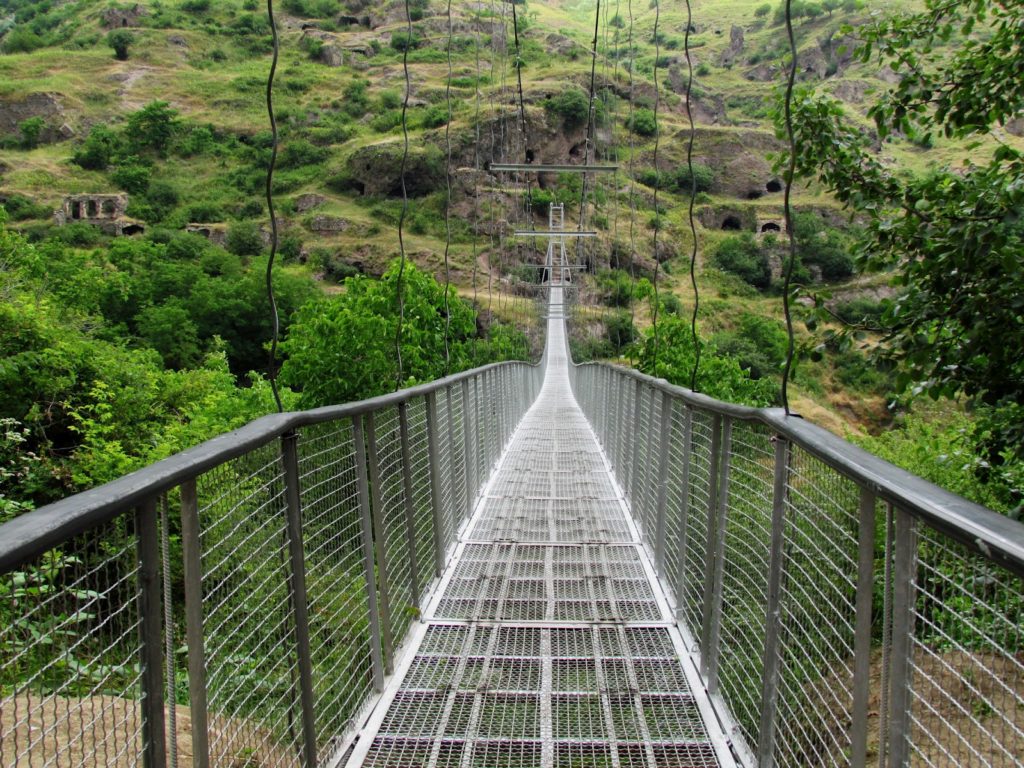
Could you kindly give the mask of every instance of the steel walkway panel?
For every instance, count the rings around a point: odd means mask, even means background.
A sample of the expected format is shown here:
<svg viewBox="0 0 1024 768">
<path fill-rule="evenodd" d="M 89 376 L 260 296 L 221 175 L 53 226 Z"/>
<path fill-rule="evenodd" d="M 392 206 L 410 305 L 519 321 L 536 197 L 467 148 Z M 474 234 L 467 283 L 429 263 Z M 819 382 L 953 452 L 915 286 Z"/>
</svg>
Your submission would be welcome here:
<svg viewBox="0 0 1024 768">
<path fill-rule="evenodd" d="M 600 446 L 571 393 L 563 320 L 549 320 L 545 381 L 539 396 L 516 430 L 482 495 L 392 685 L 359 736 L 348 765 L 378 768 L 673 768 L 734 765 L 728 746 L 675 627 L 669 609 Z M 561 316 L 561 287 L 551 287 L 552 316 Z"/>
</svg>

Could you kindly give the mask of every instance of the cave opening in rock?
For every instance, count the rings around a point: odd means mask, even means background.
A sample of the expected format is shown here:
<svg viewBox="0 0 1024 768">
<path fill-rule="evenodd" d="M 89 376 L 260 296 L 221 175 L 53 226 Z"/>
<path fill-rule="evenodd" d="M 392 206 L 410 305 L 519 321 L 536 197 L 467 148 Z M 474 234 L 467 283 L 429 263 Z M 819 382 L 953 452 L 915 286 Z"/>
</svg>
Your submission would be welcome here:
<svg viewBox="0 0 1024 768">
<path fill-rule="evenodd" d="M 766 183 L 766 191 L 769 193 L 777 193 L 782 191 L 783 187 L 782 182 L 776 179 L 772 179 Z"/>
<path fill-rule="evenodd" d="M 721 225 L 721 230 L 726 231 L 738 231 L 742 229 L 742 223 L 738 217 L 729 215 L 724 219 Z"/>
<path fill-rule="evenodd" d="M 752 190 L 747 193 L 746 198 L 749 200 L 754 200 L 758 199 L 762 197 L 764 193 L 759 190 Z"/>
<path fill-rule="evenodd" d="M 767 222 L 762 226 L 760 231 L 763 233 L 772 232 L 782 232 L 781 227 L 777 223 L 773 222 Z"/>
</svg>

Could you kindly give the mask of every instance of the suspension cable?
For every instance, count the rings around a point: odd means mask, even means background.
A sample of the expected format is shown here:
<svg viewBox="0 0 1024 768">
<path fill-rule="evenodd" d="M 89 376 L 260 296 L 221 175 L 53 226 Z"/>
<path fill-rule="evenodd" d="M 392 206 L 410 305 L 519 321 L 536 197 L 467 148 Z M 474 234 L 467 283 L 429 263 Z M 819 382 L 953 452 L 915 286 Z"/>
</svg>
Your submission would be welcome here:
<svg viewBox="0 0 1024 768">
<path fill-rule="evenodd" d="M 790 303 L 790 293 L 796 254 L 796 243 L 792 220 L 791 197 L 796 161 L 796 150 L 792 116 L 792 102 L 798 63 L 797 58 L 797 49 L 792 21 L 791 0 L 785 0 L 785 20 L 791 58 L 784 104 L 786 133 L 789 146 L 788 166 L 785 179 L 784 210 L 784 220 L 788 235 L 789 245 L 789 256 L 783 288 L 783 303 L 787 332 L 787 351 L 781 388 L 781 397 L 785 414 L 790 416 L 790 407 L 788 395 L 788 385 L 793 363 L 795 347 L 794 329 Z"/>
<path fill-rule="evenodd" d="M 694 362 L 690 382 L 690 390 L 696 392 L 701 353 L 701 349 L 697 329 L 697 322 L 700 296 L 696 275 L 696 263 L 698 250 L 697 235 L 694 213 L 697 188 L 693 160 L 693 152 L 695 137 L 695 127 L 692 112 L 692 97 L 693 69 L 690 51 L 690 38 L 692 27 L 692 15 L 691 0 L 686 0 L 687 19 L 684 40 L 684 51 L 688 72 L 685 94 L 685 103 L 689 126 L 689 136 L 687 150 L 687 164 L 691 185 L 688 209 L 688 220 L 692 242 L 692 248 L 689 268 L 694 300 L 691 322 L 691 332 L 694 351 Z"/>
<path fill-rule="evenodd" d="M 660 305 L 659 284 L 660 263 L 658 250 L 660 229 L 662 225 L 659 206 L 659 194 L 661 183 L 661 177 L 658 167 L 658 155 L 660 143 L 660 126 L 658 121 L 660 102 L 660 94 L 658 74 L 658 66 L 660 55 L 659 23 L 660 19 L 660 2 L 654 0 L 655 15 L 653 33 L 655 45 L 655 58 L 653 71 L 654 83 L 654 111 L 655 142 L 653 154 L 654 175 L 655 179 L 654 196 L 654 227 L 653 242 L 654 272 L 653 285 L 654 303 L 652 317 L 652 327 L 654 344 L 653 349 L 653 362 L 652 375 L 657 375 L 657 369 L 659 346 L 658 317 Z"/>
<path fill-rule="evenodd" d="M 479 148 L 481 137 L 480 119 L 481 109 L 480 79 L 481 75 L 480 54 L 480 18 L 478 9 L 474 21 L 474 46 L 475 68 L 474 95 L 474 121 L 475 139 L 473 151 L 473 197 L 474 201 L 473 214 L 473 225 L 471 229 L 472 267 L 472 300 L 474 311 L 479 313 L 477 286 L 479 259 L 478 244 L 480 211 L 479 178 L 480 165 L 479 158 Z M 472 364 L 475 368 L 479 363 L 478 355 L 479 351 L 478 334 L 474 332 L 472 344 Z"/>
<path fill-rule="evenodd" d="M 591 152 L 595 131 L 595 107 L 596 69 L 600 24 L 601 2 L 597 0 L 591 54 L 591 65 L 588 107 L 588 117 L 585 141 L 584 163 L 588 166 L 591 162 Z M 585 229 L 587 207 L 586 203 L 588 191 L 588 174 L 584 173 L 582 178 L 578 230 Z M 577 263 L 584 263 L 583 257 L 585 249 L 584 238 L 577 238 Z"/>
<path fill-rule="evenodd" d="M 451 6 L 451 0 L 448 0 L 446 9 L 448 38 L 446 51 L 447 55 L 447 76 L 445 93 L 448 119 L 445 128 L 446 158 L 445 172 L 446 178 L 445 227 L 446 236 L 444 254 L 445 285 L 444 290 L 444 313 L 445 317 L 444 336 L 444 351 L 445 355 L 444 376 L 450 373 L 450 326 L 451 320 L 449 295 L 451 278 L 449 258 L 451 245 L 451 226 L 450 213 L 452 202 L 451 170 L 452 148 L 450 135 L 452 116 L 451 87 L 452 81 L 452 60 L 451 53 L 453 33 Z"/>
<path fill-rule="evenodd" d="M 631 127 L 627 133 L 629 138 L 629 192 L 628 196 L 630 210 L 629 233 L 630 246 L 629 269 L 631 277 L 630 312 L 631 326 L 635 327 L 636 315 L 636 299 L 637 287 L 635 258 L 636 254 L 636 216 L 635 135 Z M 632 127 L 635 117 L 635 81 L 634 77 L 635 61 L 635 49 L 633 40 L 634 20 L 632 0 L 628 0 L 627 5 L 629 20 L 627 42 L 629 59 L 628 76 L 628 124 Z M 633 363 L 631 352 L 630 363 Z"/>
<path fill-rule="evenodd" d="M 401 122 L 403 138 L 403 152 L 400 170 L 400 177 L 402 196 L 402 207 L 398 224 L 398 236 L 400 252 L 400 262 L 398 275 L 396 281 L 396 296 L 398 311 L 395 339 L 396 379 L 396 390 L 401 389 L 404 382 L 404 375 L 401 348 L 404 319 L 404 291 L 403 281 L 406 258 L 404 239 L 404 225 L 408 210 L 408 195 L 406 181 L 406 172 L 409 153 L 409 140 L 407 116 L 411 85 L 408 63 L 408 52 L 411 47 L 413 30 L 409 0 L 405 0 L 404 5 L 406 16 L 406 42 L 404 46 L 402 59 L 405 88 L 401 113 Z"/>
<path fill-rule="evenodd" d="M 522 77 L 522 61 L 519 37 L 518 20 L 515 2 L 511 3 L 515 50 L 515 67 L 517 78 L 519 105 L 523 143 L 524 163 L 528 161 L 528 131 Z M 532 215 L 532 184 L 528 173 L 526 175 L 527 194 L 526 199 L 527 215 Z"/>
<path fill-rule="evenodd" d="M 271 234 L 270 253 L 267 264 L 265 278 L 266 292 L 270 307 L 272 330 L 271 343 L 268 358 L 268 376 L 278 413 L 284 411 L 277 383 L 276 356 L 280 333 L 280 319 L 273 286 L 273 270 L 279 241 L 277 224 L 272 191 L 278 152 L 278 131 L 273 102 L 273 90 L 279 55 L 279 39 L 276 23 L 273 0 L 267 0 L 267 12 L 272 35 L 272 59 L 266 86 L 266 104 L 272 135 L 271 156 L 267 171 L 265 185 L 265 195 L 270 220 Z"/>
</svg>

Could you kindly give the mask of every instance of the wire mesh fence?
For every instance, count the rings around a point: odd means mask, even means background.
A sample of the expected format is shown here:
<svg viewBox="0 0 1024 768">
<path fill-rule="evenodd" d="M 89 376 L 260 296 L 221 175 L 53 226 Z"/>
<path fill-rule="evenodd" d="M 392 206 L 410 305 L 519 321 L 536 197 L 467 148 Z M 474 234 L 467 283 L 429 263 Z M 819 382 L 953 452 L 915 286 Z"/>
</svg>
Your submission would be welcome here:
<svg viewBox="0 0 1024 768">
<path fill-rule="evenodd" d="M 724 703 L 720 714 L 732 730 L 738 756 L 744 764 L 791 766 L 1024 766 L 1024 527 L 936 488 L 813 427 L 772 412 L 726 405 L 627 370 L 591 364 L 576 366 L 569 372 L 575 394 L 605 449 L 651 555 L 675 603 L 676 614 L 707 688 Z"/>
<path fill-rule="evenodd" d="M 506 440 L 541 386 L 541 367 L 505 362 L 360 404 L 269 417 L 94 491 L 27 514 L 0 527 L 0 763 L 4 766 L 290 766 L 328 764 L 340 756 L 370 698 L 383 684 L 456 535 Z"/>
</svg>

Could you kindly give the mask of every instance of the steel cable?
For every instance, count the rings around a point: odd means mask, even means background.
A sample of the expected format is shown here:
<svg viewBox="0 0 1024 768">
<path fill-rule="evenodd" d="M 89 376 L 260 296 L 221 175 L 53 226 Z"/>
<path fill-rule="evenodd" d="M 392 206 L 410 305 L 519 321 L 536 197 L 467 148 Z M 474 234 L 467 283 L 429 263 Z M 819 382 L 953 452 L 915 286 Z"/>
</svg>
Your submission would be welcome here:
<svg viewBox="0 0 1024 768">
<path fill-rule="evenodd" d="M 408 194 L 406 182 L 406 172 L 409 154 L 409 140 L 407 116 L 411 85 L 408 63 L 408 52 L 412 45 L 412 20 L 409 0 L 405 0 L 404 5 L 406 16 L 406 41 L 404 46 L 402 59 L 405 88 L 401 113 L 401 122 L 403 138 L 403 152 L 400 170 L 400 179 L 402 195 L 402 207 L 398 224 L 398 236 L 400 252 L 400 261 L 396 284 L 396 292 L 398 311 L 395 340 L 396 374 L 396 390 L 401 389 L 404 382 L 403 364 L 401 347 L 404 318 L 404 296 L 403 281 L 406 258 L 404 239 L 404 225 L 408 212 Z"/>
<path fill-rule="evenodd" d="M 657 369 L 659 345 L 658 317 L 660 305 L 659 286 L 660 264 L 658 249 L 659 234 L 662 224 L 659 206 L 659 194 L 661 183 L 660 173 L 658 169 L 658 157 L 660 142 L 660 126 L 658 120 L 660 104 L 660 94 L 658 74 L 660 51 L 659 25 L 660 21 L 660 2 L 655 0 L 654 4 L 655 14 L 653 33 L 655 48 L 655 58 L 653 71 L 654 85 L 654 129 L 655 141 L 653 155 L 653 160 L 655 183 L 653 200 L 654 212 L 653 254 L 654 262 L 652 327 L 653 339 L 653 350 L 651 374 L 657 376 Z"/>
<path fill-rule="evenodd" d="M 278 247 L 278 229 L 272 191 L 278 152 L 278 130 L 273 103 L 273 90 L 279 57 L 279 39 L 276 23 L 273 0 L 267 0 L 267 13 L 272 35 L 272 59 L 266 86 L 266 104 L 272 135 L 271 155 L 267 171 L 265 185 L 265 195 L 270 220 L 271 234 L 270 253 L 267 264 L 265 276 L 266 292 L 270 306 L 272 327 L 271 343 L 268 358 L 268 376 L 278 413 L 284 411 L 277 383 L 276 356 L 280 332 L 280 319 L 273 286 L 273 268 Z"/>
<path fill-rule="evenodd" d="M 690 38 L 692 27 L 692 15 L 691 0 L 686 0 L 687 19 L 684 40 L 684 50 L 688 71 L 685 93 L 685 103 L 689 126 L 689 133 L 687 151 L 687 166 L 691 184 L 688 211 L 688 221 L 691 234 L 692 246 L 689 269 L 694 298 L 694 302 L 691 320 L 691 331 L 694 350 L 694 362 L 690 382 L 690 389 L 696 393 L 701 351 L 697 328 L 697 322 L 700 296 L 696 275 L 696 263 L 698 247 L 694 213 L 697 188 L 693 162 L 693 152 L 695 137 L 695 127 L 692 112 L 692 97 L 693 69 L 690 50 Z"/>
<path fill-rule="evenodd" d="M 634 78 L 635 58 L 635 50 L 633 41 L 634 21 L 632 0 L 628 0 L 627 9 L 629 20 L 627 38 L 627 44 L 629 57 L 628 76 L 628 91 L 629 95 L 627 120 L 630 128 L 627 132 L 629 139 L 629 198 L 630 216 L 629 231 L 630 247 L 629 268 L 631 279 L 630 310 L 630 317 L 631 327 L 635 327 L 636 317 L 636 299 L 637 287 L 635 257 L 636 253 L 636 191 L 635 168 L 635 136 L 631 127 L 635 118 L 635 82 Z M 631 351 L 630 363 L 633 363 Z"/>
<path fill-rule="evenodd" d="M 595 112 L 596 68 L 600 27 L 601 1 L 597 0 L 594 29 L 591 51 L 591 66 L 588 105 L 588 116 L 585 140 L 584 164 L 589 165 L 592 160 L 591 153 L 595 130 Z M 578 230 L 584 230 L 586 223 L 587 199 L 589 174 L 584 173 L 582 178 Z M 584 255 L 585 249 L 584 238 L 577 238 L 576 258 L 578 263 L 584 263 Z"/>
<path fill-rule="evenodd" d="M 789 257 L 783 287 L 783 303 L 787 332 L 787 351 L 781 388 L 781 398 L 785 414 L 790 416 L 790 407 L 788 395 L 788 384 L 792 369 L 795 347 L 794 329 L 790 304 L 790 293 L 796 254 L 796 243 L 792 220 L 791 197 L 796 161 L 796 149 L 792 118 L 792 101 L 798 64 L 796 43 L 792 20 L 792 0 L 785 0 L 785 20 L 791 58 L 784 104 L 786 134 L 789 147 L 788 166 L 785 179 L 784 208 L 784 219 L 789 241 Z"/>
<path fill-rule="evenodd" d="M 446 8 L 448 37 L 446 50 L 447 58 L 447 76 L 445 93 L 448 119 L 445 128 L 446 158 L 445 172 L 446 178 L 445 226 L 446 236 L 444 255 L 445 284 L 444 293 L 444 313 L 445 317 L 444 336 L 444 351 L 445 355 L 444 376 L 449 375 L 451 362 L 450 355 L 450 301 L 449 297 L 450 287 L 450 266 L 449 259 L 451 243 L 451 229 L 450 212 L 452 201 L 451 172 L 452 149 L 450 133 L 450 126 L 452 118 L 451 86 L 452 80 L 452 62 L 451 53 L 453 33 L 451 6 L 451 0 L 448 0 Z"/>
</svg>

